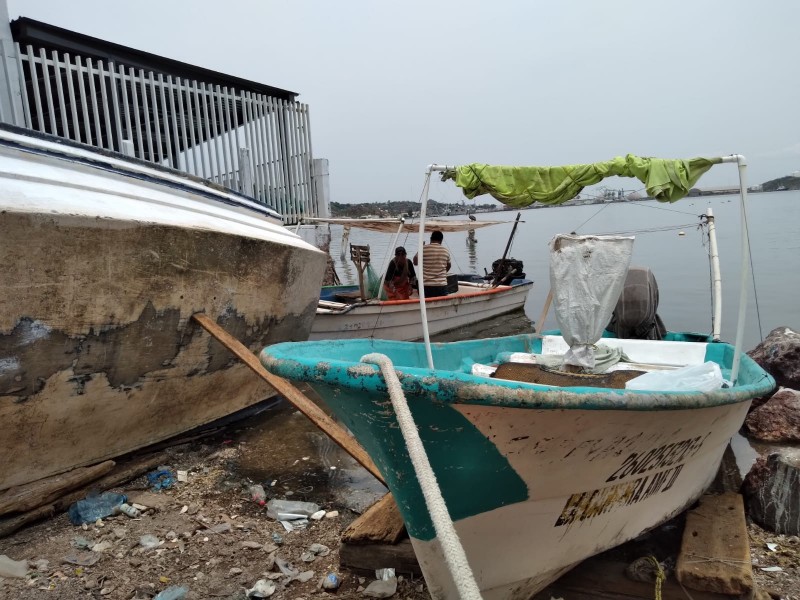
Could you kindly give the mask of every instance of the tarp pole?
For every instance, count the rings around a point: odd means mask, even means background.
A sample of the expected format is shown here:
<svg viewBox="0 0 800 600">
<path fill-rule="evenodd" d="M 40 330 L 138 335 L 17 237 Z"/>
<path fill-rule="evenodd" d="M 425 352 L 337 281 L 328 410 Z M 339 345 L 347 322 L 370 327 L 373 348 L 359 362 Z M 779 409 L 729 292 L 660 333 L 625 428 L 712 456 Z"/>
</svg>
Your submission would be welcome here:
<svg viewBox="0 0 800 600">
<path fill-rule="evenodd" d="M 433 371 L 434 367 L 432 355 L 429 330 L 427 320 L 427 313 L 425 300 L 423 268 L 424 224 L 427 206 L 431 174 L 433 169 L 430 165 L 426 172 L 426 176 L 422 194 L 422 199 L 419 222 L 418 245 L 417 258 L 418 256 L 418 265 L 417 276 L 422 328 L 426 354 L 429 368 Z"/>
<path fill-rule="evenodd" d="M 708 228 L 710 257 L 712 274 L 713 296 L 713 312 L 712 337 L 714 341 L 720 341 L 722 305 L 721 304 L 721 290 L 722 288 L 718 249 L 715 228 L 715 219 L 713 213 L 712 208 L 708 207 L 706 213 Z"/>
<path fill-rule="evenodd" d="M 743 341 L 747 303 L 747 281 L 749 274 L 749 239 L 747 225 L 746 198 L 747 189 L 746 184 L 746 158 L 740 154 L 723 157 L 723 162 L 736 162 L 738 166 L 740 188 L 741 254 L 739 311 L 736 336 L 734 357 L 731 374 L 731 382 L 735 385 L 738 377 Z"/>
<path fill-rule="evenodd" d="M 422 204 L 420 214 L 418 242 L 418 268 L 417 275 L 423 337 L 429 369 L 434 370 L 434 365 L 432 355 L 429 330 L 428 326 L 426 305 L 424 291 L 423 255 L 424 235 L 424 226 L 430 183 L 431 174 L 435 171 L 440 172 L 445 170 L 449 167 L 434 164 L 428 166 L 422 196 Z"/>
</svg>

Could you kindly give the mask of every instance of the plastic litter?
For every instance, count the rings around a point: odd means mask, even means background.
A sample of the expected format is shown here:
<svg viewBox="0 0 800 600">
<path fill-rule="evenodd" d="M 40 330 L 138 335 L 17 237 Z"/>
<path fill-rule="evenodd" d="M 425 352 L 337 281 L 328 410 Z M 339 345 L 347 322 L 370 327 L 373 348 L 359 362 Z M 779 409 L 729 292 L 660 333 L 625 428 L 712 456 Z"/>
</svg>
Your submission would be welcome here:
<svg viewBox="0 0 800 600">
<path fill-rule="evenodd" d="M 17 561 L 12 559 L 5 555 L 0 555 L 0 577 L 4 577 L 25 578 L 28 571 L 28 561 L 26 560 Z"/>
<path fill-rule="evenodd" d="M 181 600 L 185 597 L 189 590 L 187 587 L 181 586 L 170 586 L 159 593 L 155 596 L 153 600 Z"/>
<path fill-rule="evenodd" d="M 148 474 L 147 476 L 148 484 L 153 490 L 158 491 L 171 488 L 175 484 L 175 479 L 171 471 L 167 469 L 159 469 Z"/>
<path fill-rule="evenodd" d="M 267 504 L 267 515 L 271 518 L 282 521 L 306 519 L 321 509 L 317 504 L 306 502 L 288 500 L 272 499 Z"/>
<path fill-rule="evenodd" d="M 123 503 L 116 508 L 115 512 L 120 514 L 124 514 L 131 518 L 139 518 L 141 515 L 141 511 L 133 506 L 126 503 Z"/>
<path fill-rule="evenodd" d="M 724 383 L 719 364 L 709 361 L 699 365 L 694 365 L 666 371 L 654 371 L 646 373 L 628 381 L 625 389 L 634 390 L 657 391 L 690 391 L 709 392 L 723 388 Z"/>
<path fill-rule="evenodd" d="M 272 533 L 272 539 L 275 544 L 279 546 L 283 544 L 283 538 L 280 534 L 276 533 Z"/>
<path fill-rule="evenodd" d="M 261 506 L 264 506 L 266 503 L 266 493 L 264 487 L 261 485 L 257 484 L 249 486 L 249 491 L 252 501 Z"/>
<path fill-rule="evenodd" d="M 100 519 L 113 515 L 119 506 L 126 502 L 127 499 L 125 495 L 111 492 L 104 492 L 98 495 L 91 495 L 71 505 L 68 511 L 69 519 L 73 525 L 80 525 L 86 523 L 93 523 Z"/>
<path fill-rule="evenodd" d="M 161 541 L 155 536 L 150 534 L 146 534 L 141 536 L 139 542 L 142 547 L 146 549 L 156 548 L 161 545 Z"/>
<path fill-rule="evenodd" d="M 261 579 L 256 582 L 253 588 L 249 589 L 246 593 L 248 598 L 265 598 L 271 596 L 276 590 L 276 586 L 274 582 L 265 579 Z"/>
<path fill-rule="evenodd" d="M 333 573 L 329 573 L 321 580 L 320 587 L 326 590 L 335 590 L 339 588 L 341 582 L 337 574 Z"/>
</svg>

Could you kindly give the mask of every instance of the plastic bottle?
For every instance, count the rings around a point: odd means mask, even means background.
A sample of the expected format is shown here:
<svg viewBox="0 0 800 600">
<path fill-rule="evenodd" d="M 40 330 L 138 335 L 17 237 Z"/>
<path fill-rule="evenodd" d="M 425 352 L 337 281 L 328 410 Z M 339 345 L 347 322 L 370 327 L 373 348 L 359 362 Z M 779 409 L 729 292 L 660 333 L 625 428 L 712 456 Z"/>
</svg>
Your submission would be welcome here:
<svg viewBox="0 0 800 600">
<path fill-rule="evenodd" d="M 141 516 L 141 511 L 134 507 L 126 503 L 123 503 L 117 507 L 115 511 L 117 513 L 125 514 L 127 516 L 131 518 L 137 518 Z"/>
<path fill-rule="evenodd" d="M 266 503 L 266 494 L 265 490 L 262 485 L 256 484 L 249 487 L 250 496 L 253 501 L 263 507 Z"/>
<path fill-rule="evenodd" d="M 110 492 L 103 492 L 102 494 L 89 496 L 71 505 L 68 511 L 69 518 L 73 525 L 80 525 L 84 523 L 93 523 L 100 519 L 113 515 L 121 505 L 125 503 L 127 499 L 126 495 Z"/>
</svg>

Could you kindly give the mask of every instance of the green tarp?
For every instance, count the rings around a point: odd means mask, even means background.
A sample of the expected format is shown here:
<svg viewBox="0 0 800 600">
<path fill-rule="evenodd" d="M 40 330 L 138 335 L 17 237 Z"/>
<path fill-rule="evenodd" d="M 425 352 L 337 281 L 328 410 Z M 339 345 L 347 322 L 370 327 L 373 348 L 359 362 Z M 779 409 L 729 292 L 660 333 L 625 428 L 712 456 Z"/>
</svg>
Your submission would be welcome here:
<svg viewBox="0 0 800 600">
<path fill-rule="evenodd" d="M 476 164 L 460 166 L 444 172 L 442 180 L 454 179 L 457 186 L 461 187 L 466 197 L 471 198 L 484 194 L 489 194 L 502 203 L 514 207 L 525 207 L 537 202 L 554 205 L 563 203 L 577 196 L 584 187 L 595 184 L 609 176 L 634 177 L 644 183 L 650 196 L 664 202 L 674 202 L 684 197 L 704 173 L 713 165 L 721 162 L 721 158 L 677 160 L 640 157 L 629 154 L 624 157 L 617 157 L 607 161 L 589 164 L 552 167 L 519 167 Z"/>
</svg>

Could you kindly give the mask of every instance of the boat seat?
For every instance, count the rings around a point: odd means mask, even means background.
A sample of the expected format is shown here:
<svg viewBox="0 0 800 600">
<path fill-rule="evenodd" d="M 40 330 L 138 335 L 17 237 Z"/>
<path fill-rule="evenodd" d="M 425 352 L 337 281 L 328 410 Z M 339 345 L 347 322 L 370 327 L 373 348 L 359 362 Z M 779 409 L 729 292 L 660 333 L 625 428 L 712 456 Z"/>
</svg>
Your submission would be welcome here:
<svg viewBox="0 0 800 600">
<path fill-rule="evenodd" d="M 617 371 L 599 374 L 567 373 L 546 368 L 540 365 L 525 363 L 509 363 L 500 364 L 491 376 L 493 378 L 537 384 L 561 387 L 594 387 L 618 389 L 624 389 L 627 381 L 645 373 L 644 371 L 633 370 Z"/>
<path fill-rule="evenodd" d="M 340 292 L 334 294 L 335 299 L 341 302 L 348 303 L 352 303 L 360 301 L 362 298 L 359 290 L 350 292 Z"/>
</svg>

